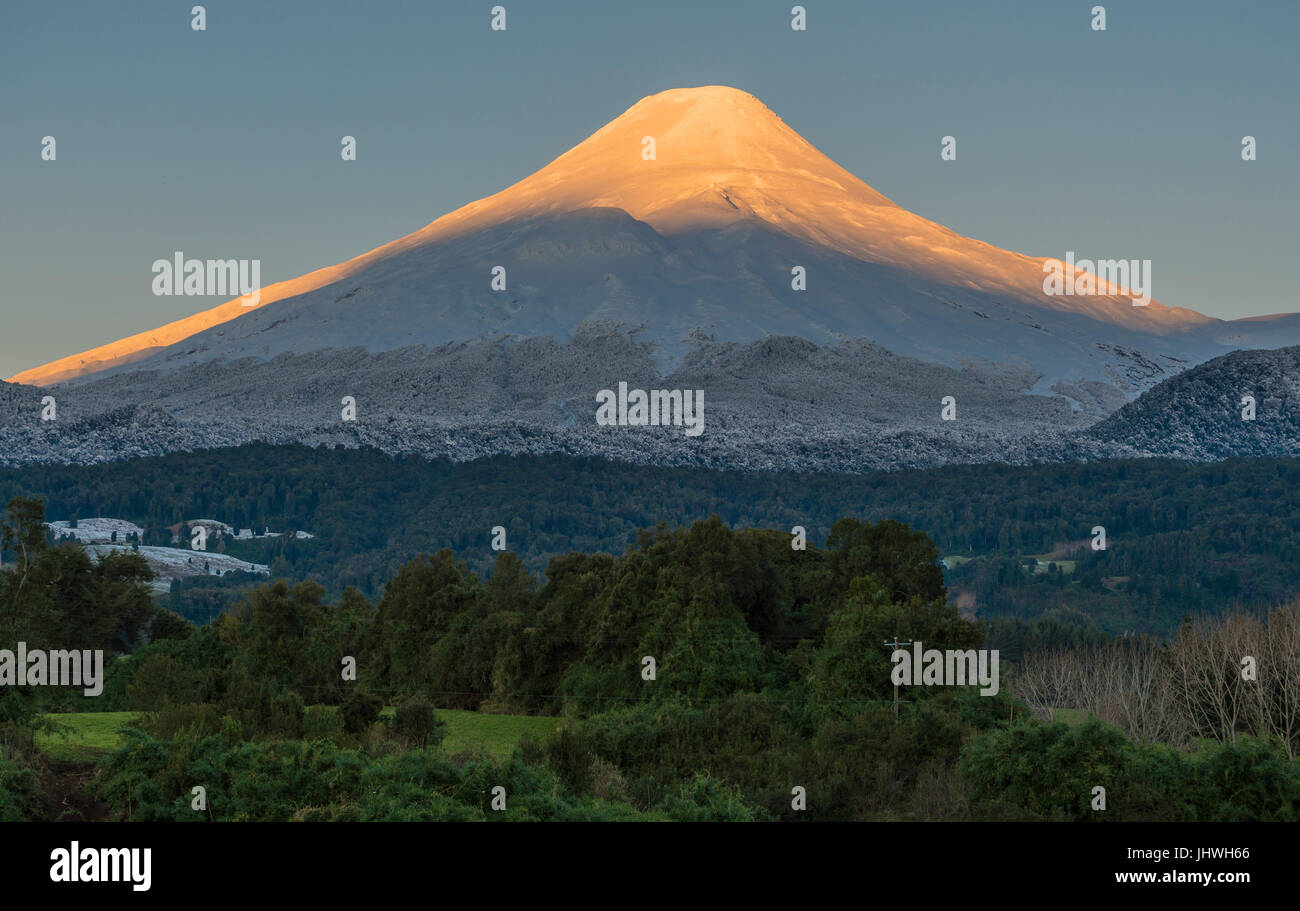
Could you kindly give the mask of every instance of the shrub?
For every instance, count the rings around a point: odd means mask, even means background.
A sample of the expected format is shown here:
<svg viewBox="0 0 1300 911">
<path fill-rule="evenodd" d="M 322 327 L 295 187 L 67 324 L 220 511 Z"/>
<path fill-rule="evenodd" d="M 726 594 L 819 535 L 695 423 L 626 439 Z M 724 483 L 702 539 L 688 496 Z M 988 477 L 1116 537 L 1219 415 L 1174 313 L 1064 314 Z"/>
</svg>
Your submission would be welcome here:
<svg viewBox="0 0 1300 911">
<path fill-rule="evenodd" d="M 346 735 L 342 716 L 338 710 L 327 706 L 310 706 L 305 709 L 303 721 L 303 739 L 310 741 L 318 740 L 341 745 Z"/>
<path fill-rule="evenodd" d="M 39 819 L 42 811 L 40 782 L 34 770 L 28 765 L 6 758 L 0 757 L 0 822 L 14 822 Z"/>
<path fill-rule="evenodd" d="M 340 711 L 345 731 L 351 734 L 362 734 L 378 719 L 383 706 L 380 698 L 359 687 L 352 687 L 340 705 Z"/>
<path fill-rule="evenodd" d="M 440 744 L 445 734 L 445 725 L 436 715 L 432 703 L 425 697 L 417 695 L 409 697 L 398 706 L 392 719 L 392 728 L 398 734 L 424 749 Z"/>
<path fill-rule="evenodd" d="M 149 712 L 158 710 L 168 705 L 198 702 L 201 698 L 199 677 L 195 673 L 171 656 L 160 654 L 150 656 L 140 663 L 131 682 L 126 687 L 126 694 L 131 710 Z"/>
<path fill-rule="evenodd" d="M 139 728 L 154 737 L 164 740 L 170 740 L 180 736 L 202 738 L 223 733 L 225 717 L 218 706 L 204 703 L 184 703 L 180 704 L 167 704 L 158 710 L 143 717 L 137 722 Z"/>
</svg>

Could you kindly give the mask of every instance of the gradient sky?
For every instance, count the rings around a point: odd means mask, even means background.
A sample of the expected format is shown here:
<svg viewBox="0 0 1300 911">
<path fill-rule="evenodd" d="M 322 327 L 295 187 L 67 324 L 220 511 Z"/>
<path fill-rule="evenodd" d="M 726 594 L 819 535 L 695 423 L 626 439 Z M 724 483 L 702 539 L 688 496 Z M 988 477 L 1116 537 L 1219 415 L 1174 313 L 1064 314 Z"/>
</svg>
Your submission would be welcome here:
<svg viewBox="0 0 1300 911">
<path fill-rule="evenodd" d="M 218 297 L 154 297 L 151 263 L 181 249 L 189 258 L 260 258 L 264 285 L 351 258 L 529 175 L 649 94 L 676 87 L 724 83 L 753 93 L 820 150 L 904 207 L 979 240 L 1032 255 L 1151 259 L 1155 298 L 1223 318 L 1300 310 L 1291 274 L 1300 233 L 1299 3 L 1289 0 L 1108 2 L 1108 31 L 1090 30 L 1091 1 L 807 0 L 808 31 L 790 30 L 790 2 L 685 0 L 499 0 L 508 10 L 507 32 L 489 30 L 490 2 L 208 1 L 208 31 L 192 32 L 187 2 L 51 3 L 46 0 L 3 0 L 0 23 L 0 377 L 221 304 Z M 958 161 L 941 162 L 938 143 L 944 134 L 957 137 Z M 1241 136 L 1250 134 L 1260 143 L 1257 162 L 1240 160 Z M 344 134 L 358 138 L 358 161 L 339 159 Z M 57 138 L 57 162 L 40 160 L 44 135 Z"/>
</svg>

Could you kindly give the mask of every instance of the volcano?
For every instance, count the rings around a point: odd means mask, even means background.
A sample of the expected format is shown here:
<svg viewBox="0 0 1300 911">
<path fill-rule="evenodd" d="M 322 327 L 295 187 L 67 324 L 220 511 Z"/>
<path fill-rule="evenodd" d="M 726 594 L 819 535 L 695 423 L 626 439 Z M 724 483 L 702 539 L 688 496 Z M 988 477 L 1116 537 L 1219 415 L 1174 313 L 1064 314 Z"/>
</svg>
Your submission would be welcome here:
<svg viewBox="0 0 1300 911">
<path fill-rule="evenodd" d="M 648 96 L 545 167 L 501 192 L 448 213 L 424 228 L 346 262 L 263 288 L 254 308 L 240 298 L 152 330 L 17 374 L 12 383 L 69 388 L 86 416 L 127 404 L 166 422 L 208 427 L 223 443 L 268 437 L 276 420 L 245 420 L 271 407 L 291 439 L 303 439 L 304 423 L 332 440 L 328 414 L 340 395 L 373 389 L 377 407 L 406 427 L 409 439 L 365 438 L 384 448 L 432 453 L 454 451 L 474 426 L 469 455 L 554 447 L 623 455 L 624 442 L 574 443 L 570 436 L 588 428 L 591 395 L 622 380 L 648 385 L 673 376 L 692 389 L 711 384 L 708 401 L 733 436 L 718 452 L 671 457 L 734 465 L 749 431 L 778 434 L 783 426 L 806 441 L 858 422 L 866 449 L 880 432 L 937 432 L 960 461 L 1007 449 L 1007 441 L 1095 422 L 1182 370 L 1237 348 L 1300 343 L 1300 324 L 1290 317 L 1229 323 L 1155 301 L 1135 307 L 1132 291 L 1101 281 L 1096 295 L 1064 296 L 1044 292 L 1045 268 L 1060 262 L 998 249 L 909 212 L 826 157 L 751 94 L 733 88 L 707 85 Z M 957 394 L 967 424 L 934 430 L 936 402 Z M 532 427 L 524 442 L 485 426 Z"/>
</svg>

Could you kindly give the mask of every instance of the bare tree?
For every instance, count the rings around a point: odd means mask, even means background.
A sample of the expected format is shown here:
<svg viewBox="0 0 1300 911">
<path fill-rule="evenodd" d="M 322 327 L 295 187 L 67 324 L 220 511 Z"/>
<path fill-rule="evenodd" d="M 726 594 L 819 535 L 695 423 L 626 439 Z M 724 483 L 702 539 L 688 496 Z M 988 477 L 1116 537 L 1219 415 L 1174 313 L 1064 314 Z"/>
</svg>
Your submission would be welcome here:
<svg viewBox="0 0 1300 911">
<path fill-rule="evenodd" d="M 1248 613 L 1187 621 L 1167 646 L 1147 637 L 1126 638 L 1080 650 L 1046 652 L 1027 656 L 1010 681 L 1011 690 L 1043 718 L 1053 721 L 1061 708 L 1080 709 L 1123 730 L 1135 740 L 1186 746 L 1199 737 L 1232 743 L 1242 731 L 1280 743 L 1292 759 L 1300 754 L 1300 599 L 1275 610 L 1265 620 Z M 1244 673 L 1253 661 L 1255 675 Z"/>
<path fill-rule="evenodd" d="M 1038 715 L 1048 721 L 1055 720 L 1059 708 L 1077 708 L 1079 700 L 1079 657 L 1072 651 L 1054 650 L 1027 657 L 1010 680 L 1011 690 L 1020 698 Z"/>
<path fill-rule="evenodd" d="M 1258 675 L 1255 698 L 1252 704 L 1252 728 L 1259 736 L 1274 739 L 1282 744 L 1290 758 L 1295 758 L 1300 751 L 1300 602 L 1293 602 L 1273 610 L 1267 619 L 1264 636 L 1257 655 Z"/>
<path fill-rule="evenodd" d="M 1194 736 L 1214 738 L 1226 742 L 1234 742 L 1238 733 L 1248 722 L 1248 716 L 1257 708 L 1258 688 L 1255 682 L 1243 679 L 1243 658 L 1259 656 L 1265 629 L 1256 617 L 1240 613 L 1219 619 L 1201 618 L 1185 623 L 1168 649 L 1170 676 L 1179 706 L 1188 719 Z"/>
</svg>

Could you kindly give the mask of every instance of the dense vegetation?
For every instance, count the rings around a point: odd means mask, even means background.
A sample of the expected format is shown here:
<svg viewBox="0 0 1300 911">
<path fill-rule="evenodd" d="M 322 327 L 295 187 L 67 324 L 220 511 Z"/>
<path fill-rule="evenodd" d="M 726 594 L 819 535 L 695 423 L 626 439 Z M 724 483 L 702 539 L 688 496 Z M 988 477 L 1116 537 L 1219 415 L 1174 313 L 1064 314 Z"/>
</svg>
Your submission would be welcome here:
<svg viewBox="0 0 1300 911">
<path fill-rule="evenodd" d="M 680 527 L 716 514 L 731 527 L 806 528 L 811 541 L 824 541 L 834 521 L 846 515 L 866 521 L 894 519 L 926 533 L 945 555 L 973 558 L 947 573 L 950 589 L 970 596 L 980 617 L 1027 621 L 1048 615 L 1076 634 L 1134 631 L 1170 636 L 1188 614 L 1267 608 L 1295 594 L 1300 552 L 1300 459 L 1241 459 L 1206 465 L 1160 460 L 1021 467 L 989 465 L 858 475 L 795 475 L 656 468 L 561 456 L 488 459 L 464 464 L 385 456 L 376 452 L 255 445 L 87 467 L 47 466 L 0 470 L 0 501 L 19 495 L 44 497 L 51 518 L 106 516 L 128 519 L 146 527 L 145 544 L 171 544 L 170 525 L 193 518 L 216 518 L 238 527 L 310 531 L 318 538 L 217 542 L 230 555 L 271 565 L 276 578 L 320 581 L 333 598 L 350 585 L 372 598 L 416 555 L 451 548 L 478 574 L 488 574 L 497 555 L 489 546 L 493 526 L 506 528 L 508 547 L 533 574 L 544 571 L 552 557 L 577 552 L 623 553 L 640 530 L 661 522 Z M 201 578 L 181 584 L 167 606 L 202 623 L 247 593 L 253 581 Z M 1108 549 L 1093 552 L 1088 535 L 1096 524 L 1107 528 Z M 1034 555 L 1069 571 L 1029 572 L 1023 563 Z M 1023 622 L 1007 626 L 1010 637 L 1025 635 Z"/>
<path fill-rule="evenodd" d="M 11 819 L 39 816 L 40 755 L 29 749 L 39 709 L 143 712 L 138 728 L 101 765 L 91 785 L 114 817 L 129 819 L 735 819 L 1088 819 L 1293 820 L 1300 814 L 1300 765 L 1277 739 L 1226 728 L 1221 739 L 1196 739 L 1184 748 L 1131 736 L 1112 724 L 1045 722 L 1006 690 L 988 697 L 969 687 L 908 687 L 895 714 L 887 641 L 899 635 L 934 648 L 978 648 L 985 630 L 960 615 L 947 596 L 934 543 L 900 523 L 842 520 L 832 525 L 824 547 L 793 548 L 785 531 L 729 528 L 716 517 L 685 528 L 655 527 L 620 556 L 574 553 L 554 558 L 538 580 L 512 552 L 499 554 L 486 581 L 447 549 L 409 561 L 374 600 L 349 587 L 335 599 L 317 583 L 261 585 L 215 622 L 198 628 L 172 612 L 156 611 L 142 630 L 137 608 L 148 600 L 134 563 L 114 563 L 108 572 L 76 559 L 76 545 L 51 545 L 39 529 L 39 505 L 15 501 L 4 528 L 8 569 L 0 575 L 5 640 L 78 642 L 85 619 L 63 609 L 63 601 L 96 584 L 113 597 L 94 639 L 115 653 L 102 696 L 10 688 L 0 729 L 0 813 Z M 526 739 L 510 758 L 441 752 L 441 709 L 548 714 L 564 718 L 549 739 Z M 1106 810 L 1093 808 L 1097 786 L 1108 789 Z M 206 807 L 195 810 L 194 787 L 206 789 Z"/>
</svg>

